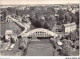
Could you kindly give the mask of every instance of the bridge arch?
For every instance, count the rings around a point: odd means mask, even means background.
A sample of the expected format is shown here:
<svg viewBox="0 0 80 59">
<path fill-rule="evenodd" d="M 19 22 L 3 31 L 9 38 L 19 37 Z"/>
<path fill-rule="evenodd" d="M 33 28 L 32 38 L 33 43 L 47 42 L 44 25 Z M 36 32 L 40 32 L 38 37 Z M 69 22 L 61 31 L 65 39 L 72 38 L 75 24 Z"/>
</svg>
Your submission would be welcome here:
<svg viewBox="0 0 80 59">
<path fill-rule="evenodd" d="M 36 28 L 38 29 L 34 29 L 24 34 L 23 37 L 36 36 L 41 37 L 52 36 L 57 37 L 58 35 L 58 34 L 49 30 L 42 28 Z"/>
</svg>

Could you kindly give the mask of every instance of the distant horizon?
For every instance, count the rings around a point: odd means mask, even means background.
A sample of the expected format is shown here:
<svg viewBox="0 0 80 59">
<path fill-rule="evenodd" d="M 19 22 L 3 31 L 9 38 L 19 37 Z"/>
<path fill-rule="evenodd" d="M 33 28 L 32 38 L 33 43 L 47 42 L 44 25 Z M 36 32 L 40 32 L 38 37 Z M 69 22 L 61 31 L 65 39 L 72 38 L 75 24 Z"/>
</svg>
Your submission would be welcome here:
<svg viewBox="0 0 80 59">
<path fill-rule="evenodd" d="M 46 4 L 50 4 L 48 5 L 53 4 L 79 4 L 80 1 L 78 0 L 0 0 L 0 5 L 35 5 Z"/>
<path fill-rule="evenodd" d="M 20 4 L 14 5 L 16 4 L 10 5 L 12 4 L 8 5 L 7 4 L 5 5 L 0 5 L 1 6 L 12 6 L 23 5 L 65 5 L 69 4 L 70 5 L 74 4 L 79 5 L 76 3 L 70 3 L 72 4 L 67 3 L 65 4 Z"/>
<path fill-rule="evenodd" d="M 48 6 L 53 5 L 51 6 L 58 5 L 70 5 L 68 4 L 29 4 L 23 5 L 19 4 L 21 5 L 0 5 L 1 7 L 0 8 L 6 8 L 11 7 L 22 6 L 42 6 L 43 5 Z M 69 4 L 72 5 L 79 5 L 77 4 Z"/>
</svg>

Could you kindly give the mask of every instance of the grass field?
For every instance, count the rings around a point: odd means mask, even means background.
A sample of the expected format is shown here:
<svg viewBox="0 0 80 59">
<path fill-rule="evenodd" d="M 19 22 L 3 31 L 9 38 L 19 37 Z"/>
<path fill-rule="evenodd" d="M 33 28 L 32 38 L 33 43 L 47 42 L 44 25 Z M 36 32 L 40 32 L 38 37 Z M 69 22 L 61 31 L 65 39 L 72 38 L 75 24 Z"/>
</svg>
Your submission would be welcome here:
<svg viewBox="0 0 80 59">
<path fill-rule="evenodd" d="M 5 22 L 1 22 L 0 25 L 0 33 L 1 31 L 0 35 L 4 35 L 6 30 L 12 30 L 15 34 L 19 34 L 21 32 L 21 28 L 13 22 L 9 22 L 3 21 Z"/>
</svg>

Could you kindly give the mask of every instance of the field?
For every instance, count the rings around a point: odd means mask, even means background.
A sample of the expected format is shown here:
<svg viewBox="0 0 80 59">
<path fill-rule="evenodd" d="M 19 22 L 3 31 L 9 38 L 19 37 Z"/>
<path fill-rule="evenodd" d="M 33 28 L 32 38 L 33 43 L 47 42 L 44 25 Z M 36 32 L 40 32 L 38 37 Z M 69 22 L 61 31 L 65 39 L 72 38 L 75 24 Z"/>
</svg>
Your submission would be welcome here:
<svg viewBox="0 0 80 59">
<path fill-rule="evenodd" d="M 0 28 L 1 33 L 0 34 L 1 35 L 3 36 L 4 35 L 6 30 L 12 30 L 14 32 L 12 33 L 19 34 L 21 32 L 21 28 L 13 22 L 9 22 L 3 21 L 5 22 L 1 22 L 0 25 L 1 25 Z"/>
</svg>

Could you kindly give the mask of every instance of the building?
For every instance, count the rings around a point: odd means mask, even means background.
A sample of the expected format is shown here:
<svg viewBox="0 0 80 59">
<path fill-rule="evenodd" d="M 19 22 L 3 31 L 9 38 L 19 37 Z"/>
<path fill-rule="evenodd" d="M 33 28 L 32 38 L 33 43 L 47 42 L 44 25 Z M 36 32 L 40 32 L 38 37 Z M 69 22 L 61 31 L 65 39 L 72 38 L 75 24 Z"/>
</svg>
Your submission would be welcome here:
<svg viewBox="0 0 80 59">
<path fill-rule="evenodd" d="M 59 7 L 55 8 L 54 6 L 55 13 L 57 13 L 60 8 Z"/>
<path fill-rule="evenodd" d="M 71 12 L 74 14 L 78 11 L 80 10 L 78 9 L 73 9 Z"/>
<path fill-rule="evenodd" d="M 74 22 L 72 23 L 68 23 L 63 25 L 62 27 L 64 32 L 67 33 L 74 32 L 72 31 L 76 30 L 76 23 Z"/>
<path fill-rule="evenodd" d="M 29 13 L 28 15 L 27 13 L 26 17 L 30 17 Z"/>
<path fill-rule="evenodd" d="M 56 21 L 58 18 L 59 20 L 59 14 L 55 14 Z"/>
<path fill-rule="evenodd" d="M 3 14 L 0 14 L 0 18 L 2 15 Z"/>
<path fill-rule="evenodd" d="M 10 40 L 10 36 L 13 34 L 12 30 L 6 30 L 5 34 L 5 38 L 6 40 Z"/>
<path fill-rule="evenodd" d="M 16 34 L 11 30 L 6 30 L 5 33 L 5 40 L 11 41 L 11 40 L 15 42 L 17 39 L 17 34 Z"/>
<path fill-rule="evenodd" d="M 8 22 L 12 22 L 11 17 L 10 19 L 10 15 L 6 16 L 6 21 Z"/>
</svg>

